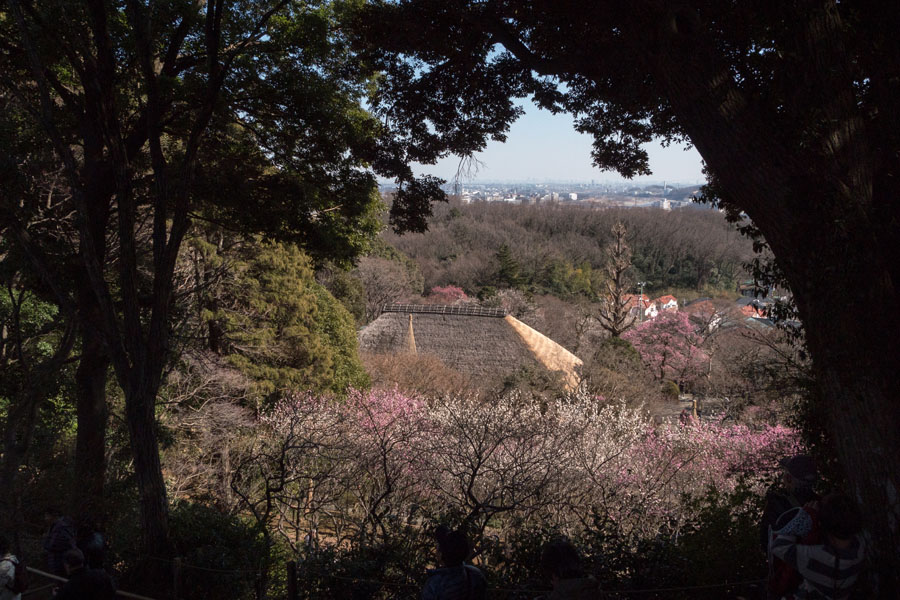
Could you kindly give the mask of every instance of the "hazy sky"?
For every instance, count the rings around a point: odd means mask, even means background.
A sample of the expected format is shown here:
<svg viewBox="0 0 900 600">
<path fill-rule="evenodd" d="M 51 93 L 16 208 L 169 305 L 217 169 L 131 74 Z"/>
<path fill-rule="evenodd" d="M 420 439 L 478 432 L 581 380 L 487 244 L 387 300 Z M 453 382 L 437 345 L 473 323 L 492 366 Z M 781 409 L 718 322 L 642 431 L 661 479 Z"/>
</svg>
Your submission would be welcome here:
<svg viewBox="0 0 900 600">
<path fill-rule="evenodd" d="M 572 118 L 568 115 L 554 115 L 526 101 L 523 105 L 527 112 L 511 126 L 506 143 L 491 142 L 477 158 L 485 164 L 471 181 L 519 181 L 536 180 L 618 181 L 623 179 L 614 171 L 602 171 L 590 164 L 591 137 L 574 131 Z M 664 148 L 657 144 L 650 144 L 648 148 L 653 175 L 634 179 L 639 182 L 662 181 L 693 183 L 704 180 L 701 170 L 701 159 L 696 150 L 674 145 Z M 423 166 L 420 171 L 451 180 L 455 174 L 459 160 L 453 156 L 432 166 Z"/>
</svg>

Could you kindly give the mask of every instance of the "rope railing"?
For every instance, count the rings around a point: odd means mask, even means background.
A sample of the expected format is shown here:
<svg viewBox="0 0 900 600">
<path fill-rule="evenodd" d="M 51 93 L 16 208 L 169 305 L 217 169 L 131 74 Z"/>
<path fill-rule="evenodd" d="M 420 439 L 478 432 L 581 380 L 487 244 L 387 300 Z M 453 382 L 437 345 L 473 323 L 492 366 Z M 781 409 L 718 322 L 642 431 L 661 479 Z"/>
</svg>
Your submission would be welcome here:
<svg viewBox="0 0 900 600">
<path fill-rule="evenodd" d="M 27 571 L 33 574 L 61 584 L 67 583 L 68 579 L 31 567 L 26 567 Z M 154 600 L 156 599 L 120 590 L 116 590 L 116 596 L 133 600 Z M 28 590 L 22 594 L 24 596 L 44 590 L 56 584 L 51 584 Z"/>
<path fill-rule="evenodd" d="M 702 585 L 634 589 L 597 590 L 598 598 L 612 598 L 624 596 L 636 596 L 729 588 L 765 584 L 765 579 L 746 580 Z M 375 585 L 392 588 L 413 589 L 421 588 L 422 583 L 391 581 L 372 578 L 341 575 L 320 571 L 307 571 L 297 579 L 304 580 L 317 578 L 361 584 Z M 155 557 L 149 557 L 153 560 L 176 564 L 183 569 L 190 569 L 225 574 L 243 574 L 260 573 L 250 570 L 235 570 L 213 569 Z M 487 591 L 492 593 L 525 594 L 548 594 L 551 590 L 543 589 L 491 587 Z M 65 583 L 68 579 L 31 567 L 26 567 L 29 572 L 57 583 Z M 116 590 L 116 596 L 133 600 L 156 600 L 149 597 L 120 590 Z M 22 597 L 43 591 L 55 585 L 55 583 L 27 590 Z M 288 572 L 297 578 L 298 572 L 296 563 L 289 563 Z M 288 599 L 296 600 L 296 596 Z"/>
<path fill-rule="evenodd" d="M 755 579 L 713 584 L 654 588 L 598 590 L 596 598 L 614 598 L 622 596 L 638 596 L 650 594 L 658 594 L 730 588 L 764 584 L 766 579 Z M 377 585 L 388 587 L 410 589 L 420 589 L 424 583 L 388 581 L 364 577 L 356 577 L 315 571 L 311 572 L 307 571 L 307 576 L 300 576 L 299 580 L 307 580 L 315 578 L 343 581 L 350 583 Z M 506 593 L 510 594 L 545 595 L 550 594 L 553 590 L 545 589 L 487 587 L 488 594 Z M 288 573 L 297 575 L 297 567 L 295 563 L 288 567 Z M 297 596 L 292 597 L 289 593 L 288 600 L 297 600 Z"/>
<path fill-rule="evenodd" d="M 432 305 L 398 304 L 385 304 L 382 309 L 383 312 L 392 312 L 418 314 L 431 314 L 454 315 L 486 317 L 504 318 L 508 313 L 504 309 L 465 305 Z"/>
<path fill-rule="evenodd" d="M 766 584 L 766 579 L 753 579 L 712 584 L 653 588 L 598 590 L 596 597 L 601 600 L 605 598 L 640 597 L 652 594 L 662 594 L 731 588 Z M 287 565 L 288 579 L 295 578 L 296 582 L 318 578 L 336 581 L 380 586 L 397 589 L 420 589 L 424 582 L 413 582 L 389 581 L 375 578 L 340 575 L 317 569 L 298 569 L 299 565 L 291 560 Z M 190 564 L 179 558 L 173 559 L 143 555 L 147 559 L 171 565 L 176 571 L 175 578 L 180 578 L 177 573 L 190 570 L 227 575 L 260 576 L 263 572 L 253 569 L 220 569 Z M 23 598 L 45 591 L 56 585 L 66 583 L 67 579 L 33 567 L 27 566 L 27 570 L 32 574 L 49 580 L 54 583 L 31 588 L 22 594 Z M 550 594 L 550 590 L 544 589 L 489 587 L 487 592 L 494 593 L 540 595 Z M 150 597 L 116 589 L 116 597 L 132 600 L 157 600 Z M 426 306 L 418 305 L 419 308 L 462 308 L 458 307 Z M 290 593 L 287 600 L 296 600 L 298 596 L 290 597 Z M 479 309 L 485 312 L 496 309 Z M 394 306 L 418 306 L 416 305 L 390 305 Z M 295 593 L 299 591 L 295 585 L 293 589 Z M 141 555 L 134 553 L 136 557 Z"/>
</svg>

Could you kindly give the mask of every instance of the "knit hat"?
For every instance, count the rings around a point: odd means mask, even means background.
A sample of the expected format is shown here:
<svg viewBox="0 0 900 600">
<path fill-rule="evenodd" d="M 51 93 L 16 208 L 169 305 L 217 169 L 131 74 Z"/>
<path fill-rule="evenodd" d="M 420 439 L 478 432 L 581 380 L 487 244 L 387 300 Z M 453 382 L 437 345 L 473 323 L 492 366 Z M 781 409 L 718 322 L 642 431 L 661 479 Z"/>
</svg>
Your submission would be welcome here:
<svg viewBox="0 0 900 600">
<path fill-rule="evenodd" d="M 468 556 L 471 551 L 471 546 L 466 535 L 462 532 L 458 530 L 451 530 L 444 525 L 439 525 L 435 532 L 434 536 L 437 542 L 442 558 L 447 566 L 455 566 L 462 563 Z"/>
<path fill-rule="evenodd" d="M 792 457 L 781 459 L 778 463 L 786 469 L 791 476 L 800 481 L 807 484 L 812 484 L 816 481 L 817 474 L 815 462 L 813 458 L 807 455 L 797 455 Z"/>
</svg>

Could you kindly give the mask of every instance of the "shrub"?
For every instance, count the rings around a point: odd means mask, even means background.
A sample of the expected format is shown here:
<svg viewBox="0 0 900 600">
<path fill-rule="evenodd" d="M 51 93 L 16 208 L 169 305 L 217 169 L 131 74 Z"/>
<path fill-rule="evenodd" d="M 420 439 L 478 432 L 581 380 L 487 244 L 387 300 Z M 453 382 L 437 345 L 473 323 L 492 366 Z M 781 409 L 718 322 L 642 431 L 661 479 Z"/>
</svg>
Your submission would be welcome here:
<svg viewBox="0 0 900 600">
<path fill-rule="evenodd" d="M 668 380 L 662 384 L 661 391 L 662 396 L 667 400 L 672 401 L 678 401 L 680 396 L 680 390 L 677 384 L 674 381 Z"/>
<path fill-rule="evenodd" d="M 260 573 L 268 573 L 274 564 L 271 552 L 257 530 L 235 516 L 222 513 L 209 506 L 197 503 L 183 502 L 176 505 L 170 514 L 171 538 L 175 555 L 182 559 L 183 570 L 180 583 L 181 597 L 190 598 L 254 598 Z"/>
</svg>

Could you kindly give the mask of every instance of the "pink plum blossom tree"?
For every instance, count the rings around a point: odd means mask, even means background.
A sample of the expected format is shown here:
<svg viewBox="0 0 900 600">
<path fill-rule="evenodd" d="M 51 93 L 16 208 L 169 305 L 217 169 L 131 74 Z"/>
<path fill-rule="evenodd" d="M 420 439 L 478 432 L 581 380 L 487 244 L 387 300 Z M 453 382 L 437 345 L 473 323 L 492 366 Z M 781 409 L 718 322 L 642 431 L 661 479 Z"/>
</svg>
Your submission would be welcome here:
<svg viewBox="0 0 900 600">
<path fill-rule="evenodd" d="M 686 312 L 664 312 L 654 319 L 644 322 L 625 333 L 621 336 L 631 343 L 639 353 L 643 361 L 658 379 L 693 379 L 702 372 L 705 357 L 699 346 L 700 340 Z"/>
<path fill-rule="evenodd" d="M 453 304 L 466 302 L 469 298 L 462 288 L 451 285 L 439 286 L 432 287 L 426 301 L 431 304 Z"/>
</svg>

